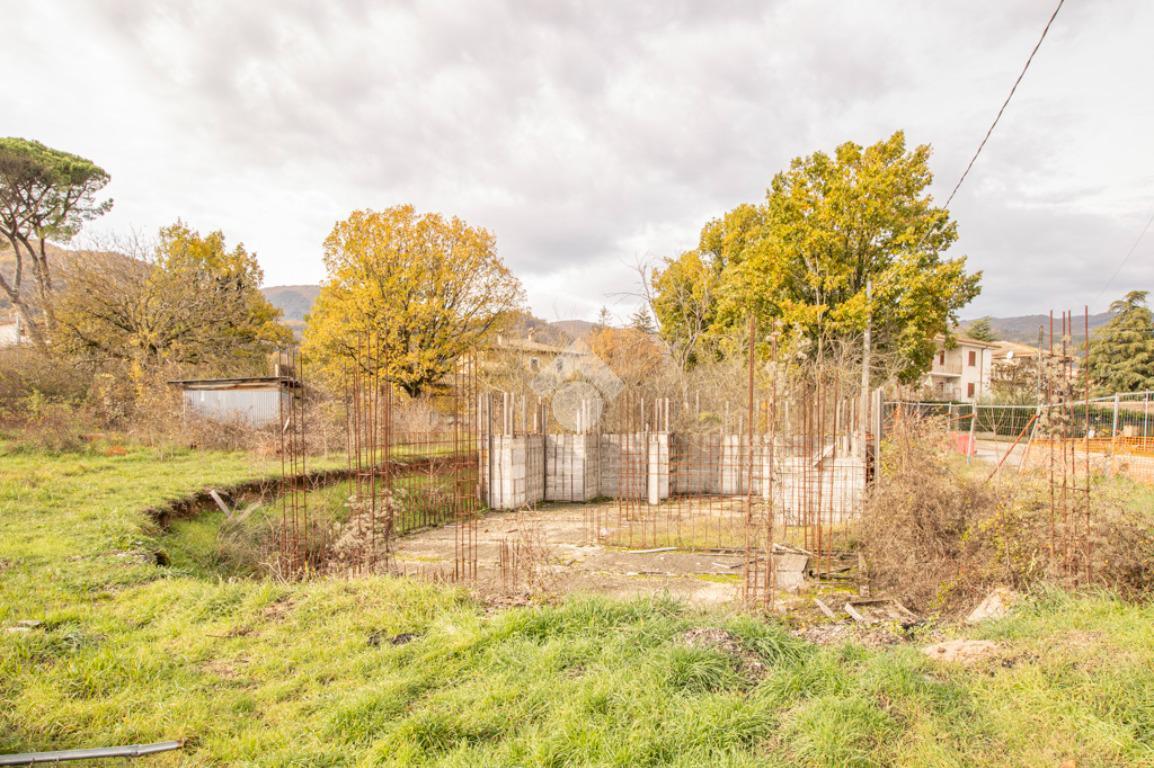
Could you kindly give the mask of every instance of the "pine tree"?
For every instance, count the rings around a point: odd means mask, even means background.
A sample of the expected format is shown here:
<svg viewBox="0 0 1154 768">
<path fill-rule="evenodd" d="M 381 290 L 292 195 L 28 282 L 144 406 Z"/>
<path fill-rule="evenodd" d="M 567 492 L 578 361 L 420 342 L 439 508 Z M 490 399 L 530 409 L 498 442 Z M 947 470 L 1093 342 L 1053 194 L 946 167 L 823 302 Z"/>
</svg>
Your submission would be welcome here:
<svg viewBox="0 0 1154 768">
<path fill-rule="evenodd" d="M 656 333 L 656 327 L 647 307 L 643 305 L 631 316 L 631 327 L 639 331 L 649 334 Z"/>
<path fill-rule="evenodd" d="M 992 342 L 998 340 L 992 327 L 991 318 L 987 317 L 983 317 L 970 324 L 966 331 L 966 335 L 975 340 L 986 342 Z"/>
<path fill-rule="evenodd" d="M 1096 388 L 1103 393 L 1131 392 L 1154 389 L 1154 316 L 1147 304 L 1148 291 L 1132 291 L 1122 299 L 1110 305 L 1112 320 L 1093 335 L 1087 365 L 1087 371 Z"/>
</svg>

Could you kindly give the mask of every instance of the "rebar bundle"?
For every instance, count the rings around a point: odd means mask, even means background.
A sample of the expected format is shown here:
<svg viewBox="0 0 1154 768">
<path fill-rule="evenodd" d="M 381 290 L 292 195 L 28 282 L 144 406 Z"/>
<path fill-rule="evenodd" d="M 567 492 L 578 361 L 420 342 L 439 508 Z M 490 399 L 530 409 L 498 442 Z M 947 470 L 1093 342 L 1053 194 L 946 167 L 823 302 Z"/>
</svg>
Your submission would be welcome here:
<svg viewBox="0 0 1154 768">
<path fill-rule="evenodd" d="M 1050 313 L 1048 358 L 1044 368 L 1045 406 L 1039 419 L 1040 428 L 1048 447 L 1050 553 L 1051 569 L 1070 577 L 1092 580 L 1091 493 L 1089 375 L 1076 376 L 1073 343 L 1074 316 L 1071 311 L 1063 311 L 1060 318 L 1060 336 L 1055 344 L 1054 314 Z M 1089 315 L 1086 307 L 1083 314 L 1084 340 L 1083 360 L 1087 360 L 1089 347 Z"/>
<path fill-rule="evenodd" d="M 349 473 L 353 480 L 349 502 L 352 545 L 346 548 L 347 565 L 352 572 L 422 573 L 421 568 L 393 562 L 394 538 L 422 528 L 452 524 L 455 537 L 455 557 L 451 573 L 427 573 L 437 580 L 466 581 L 477 577 L 476 524 L 481 508 L 482 491 L 479 470 L 483 448 L 479 424 L 486 410 L 476 397 L 476 358 L 470 355 L 454 362 L 450 372 L 415 395 L 405 393 L 392 377 L 392 368 L 379 335 L 366 332 L 360 336 L 345 369 L 346 435 Z"/>
<path fill-rule="evenodd" d="M 282 391 L 279 401 L 278 439 L 281 464 L 279 490 L 281 521 L 277 543 L 277 571 L 286 578 L 299 578 L 308 576 L 315 568 L 310 547 L 311 528 L 308 501 L 307 462 L 307 420 L 306 401 L 303 390 L 303 365 L 299 352 L 290 351 L 282 353 L 277 369 L 292 374 L 298 386 Z"/>
</svg>

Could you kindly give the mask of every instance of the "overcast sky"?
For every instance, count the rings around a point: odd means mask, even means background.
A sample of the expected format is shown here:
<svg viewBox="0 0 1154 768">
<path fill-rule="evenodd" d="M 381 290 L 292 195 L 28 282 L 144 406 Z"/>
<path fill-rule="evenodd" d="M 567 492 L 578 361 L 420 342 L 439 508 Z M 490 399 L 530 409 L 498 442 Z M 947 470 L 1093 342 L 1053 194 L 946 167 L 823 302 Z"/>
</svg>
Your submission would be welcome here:
<svg viewBox="0 0 1154 768">
<path fill-rule="evenodd" d="M 631 300 L 613 294 L 635 289 L 634 261 L 654 261 L 692 247 L 702 223 L 739 203 L 761 200 L 773 174 L 794 157 L 850 140 L 868 144 L 904 128 L 909 142 L 933 145 L 934 194 L 943 201 L 991 121 L 1053 8 L 1053 0 L 969 0 L 925 2 L 474 2 L 107 0 L 103 2 L 0 0 L 0 66 L 6 84 L 0 134 L 29 137 L 92 158 L 111 173 L 115 210 L 94 230 L 149 232 L 180 217 L 201 230 L 219 229 L 259 253 L 268 285 L 321 281 L 321 243 L 335 221 L 357 208 L 381 208 L 404 202 L 464 218 L 495 233 L 502 257 L 524 281 L 534 312 L 547 319 L 593 318 L 602 303 L 624 318 Z M 1154 288 L 1154 230 L 1107 288 L 1106 283 L 1154 210 L 1154 4 L 1146 0 L 1068 0 L 1005 116 L 952 207 L 962 234 L 954 252 L 985 273 L 982 296 L 962 314 L 1019 314 L 1088 304 L 1096 311 L 1127 289 Z"/>
</svg>

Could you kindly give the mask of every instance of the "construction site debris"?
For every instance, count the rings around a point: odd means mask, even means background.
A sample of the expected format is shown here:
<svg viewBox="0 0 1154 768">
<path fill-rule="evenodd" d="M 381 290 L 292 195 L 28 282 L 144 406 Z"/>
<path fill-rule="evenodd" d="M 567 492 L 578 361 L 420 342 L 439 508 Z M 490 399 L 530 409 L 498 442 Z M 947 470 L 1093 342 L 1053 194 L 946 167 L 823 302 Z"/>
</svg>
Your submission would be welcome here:
<svg viewBox="0 0 1154 768">
<path fill-rule="evenodd" d="M 998 650 L 998 644 L 992 641 L 986 640 L 956 639 L 941 642 L 927 646 L 922 649 L 923 653 L 934 660 L 967 664 L 975 662 L 992 654 Z"/>
<path fill-rule="evenodd" d="M 1001 619 L 1008 615 L 1010 608 L 1021 598 L 1018 594 L 1005 587 L 998 587 L 989 593 L 971 612 L 965 619 L 967 624 L 977 624 L 985 621 Z"/>
<path fill-rule="evenodd" d="M 840 617 L 821 599 L 815 596 L 814 602 L 821 612 L 828 618 L 832 620 L 836 620 Z"/>
<path fill-rule="evenodd" d="M 869 625 L 889 622 L 899 624 L 905 627 L 913 626 L 921 622 L 920 618 L 895 599 L 891 598 L 858 598 L 847 602 L 843 605 L 845 610 L 858 624 Z"/>
</svg>

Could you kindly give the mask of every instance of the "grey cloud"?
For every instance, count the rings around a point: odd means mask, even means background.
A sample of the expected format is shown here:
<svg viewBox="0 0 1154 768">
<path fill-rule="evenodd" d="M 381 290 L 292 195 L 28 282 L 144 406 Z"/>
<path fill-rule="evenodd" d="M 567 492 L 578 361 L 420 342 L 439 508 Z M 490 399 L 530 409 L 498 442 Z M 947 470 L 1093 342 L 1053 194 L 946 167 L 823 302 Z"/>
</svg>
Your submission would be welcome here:
<svg viewBox="0 0 1154 768">
<path fill-rule="evenodd" d="M 542 315 L 556 306 L 592 313 L 616 290 L 631 290 L 629 264 L 636 256 L 659 258 L 692 246 L 701 223 L 740 202 L 761 199 L 771 178 L 791 157 L 851 140 L 867 144 L 903 127 L 911 143 L 933 142 L 937 199 L 952 188 L 1050 11 L 1033 0 L 928 5 L 910 0 L 851 5 L 833 2 L 483 2 L 208 2 L 109 0 L 79 12 L 47 1 L 33 10 L 14 0 L 0 0 L 4 15 L 43 22 L 74 13 L 74 46 L 93 45 L 119 66 L 108 99 L 117 109 L 149 111 L 148 146 L 172 148 L 150 166 L 122 146 L 136 140 L 129 130 L 92 137 L 60 130 L 62 146 L 92 146 L 123 162 L 112 170 L 117 195 L 137 226 L 164 223 L 171 211 L 191 211 L 260 251 L 270 282 L 317 280 L 321 242 L 334 220 L 351 209 L 407 202 L 455 215 L 495 231 L 503 257 L 525 280 Z M 1115 157 L 1128 148 L 1110 145 L 1111 131 L 1151 122 L 1154 109 L 1122 106 L 1106 120 L 1101 106 L 1087 107 L 1104 75 L 1138 80 L 1153 62 L 1137 31 L 1153 14 L 1138 0 L 1104 6 L 1068 6 L 953 208 L 963 235 L 955 251 L 986 271 L 986 290 L 974 309 L 998 313 L 1020 309 L 1024 279 L 1060 297 L 1086 292 L 1089 259 L 1123 240 L 1154 179 L 1124 169 L 1150 167 L 1150 149 L 1100 172 L 1086 157 L 1094 151 Z M 1095 53 L 1118 55 L 1132 45 L 1129 71 L 1095 72 Z M 28 31 L 9 56 L 44 62 Z M 1119 281 L 1154 279 L 1138 255 Z M 171 180 L 163 189 L 143 186 L 142 178 Z M 1127 211 L 1109 210 L 1120 199 Z"/>
</svg>

